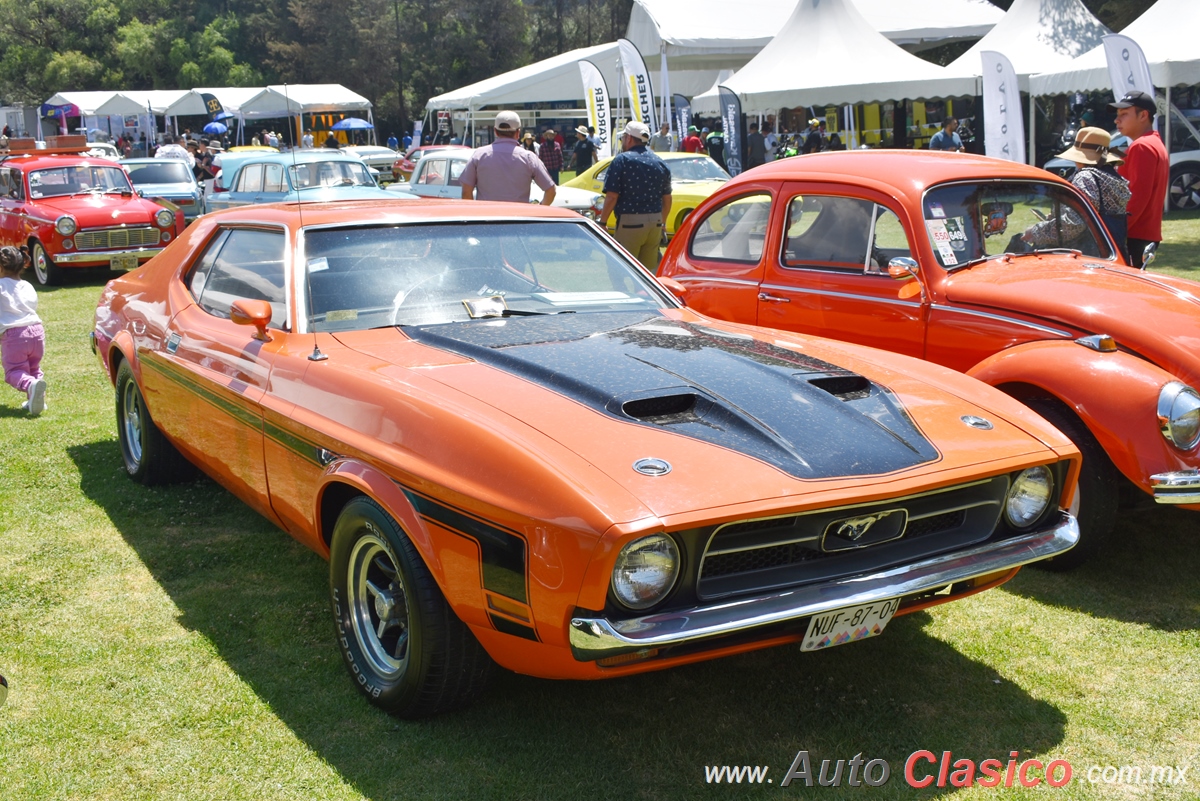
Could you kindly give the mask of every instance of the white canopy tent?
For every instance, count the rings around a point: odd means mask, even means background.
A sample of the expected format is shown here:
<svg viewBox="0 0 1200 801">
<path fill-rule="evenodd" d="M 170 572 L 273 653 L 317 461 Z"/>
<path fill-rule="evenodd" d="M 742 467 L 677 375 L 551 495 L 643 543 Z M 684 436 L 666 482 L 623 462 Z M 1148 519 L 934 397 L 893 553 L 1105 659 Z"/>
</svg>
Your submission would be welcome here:
<svg viewBox="0 0 1200 801">
<path fill-rule="evenodd" d="M 45 102 L 52 106 L 75 105 L 83 116 L 98 116 L 106 114 L 121 114 L 134 115 L 147 112 L 145 105 L 116 91 L 69 91 L 57 93 Z"/>
<path fill-rule="evenodd" d="M 1166 88 L 1200 83 L 1200 3 L 1195 0 L 1160 0 L 1120 32 L 1138 43 L 1146 56 L 1155 86 Z M 1032 92 L 1037 95 L 1053 95 L 1081 91 L 1098 91 L 1112 88 L 1103 45 L 1098 45 L 1056 71 L 1047 70 L 1029 79 Z"/>
<path fill-rule="evenodd" d="M 817 106 L 881 102 L 891 100 L 973 96 L 977 91 L 977 80 L 923 60 L 900 48 L 874 29 L 850 0 L 801 0 L 777 36 L 723 85 L 740 96 L 744 114 L 764 114 L 784 107 Z M 693 111 L 699 114 L 713 114 L 717 108 L 717 94 L 708 92 L 693 99 Z M 835 69 L 821 69 L 821 65 L 837 65 Z"/>
<path fill-rule="evenodd" d="M 996 51 L 1006 56 L 1012 64 L 1022 91 L 1029 90 L 1029 75 L 1060 69 L 1070 64 L 1075 58 L 1101 44 L 1103 36 L 1112 32 L 1089 12 L 1080 0 L 1016 0 L 1002 20 L 982 39 L 948 66 L 950 71 L 979 76 L 982 70 L 981 51 Z"/>
</svg>

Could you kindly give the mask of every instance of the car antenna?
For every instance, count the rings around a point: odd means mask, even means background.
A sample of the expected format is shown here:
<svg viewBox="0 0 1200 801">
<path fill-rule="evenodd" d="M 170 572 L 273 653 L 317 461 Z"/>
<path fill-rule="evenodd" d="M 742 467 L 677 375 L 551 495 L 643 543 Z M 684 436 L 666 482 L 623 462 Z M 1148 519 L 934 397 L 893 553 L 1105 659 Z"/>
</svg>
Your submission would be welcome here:
<svg viewBox="0 0 1200 801">
<path fill-rule="evenodd" d="M 293 125 L 289 123 L 289 139 L 293 163 L 293 175 L 298 178 L 295 130 Z M 326 361 L 329 357 L 321 351 L 317 342 L 316 332 L 313 330 L 314 342 L 313 352 L 306 358 L 311 361 Z M 303 197 L 297 189 L 297 211 L 301 229 L 303 229 L 303 217 L 302 213 Z M 285 103 L 290 114 L 290 99 L 288 95 L 288 86 L 285 81 L 283 88 L 285 99 Z"/>
</svg>

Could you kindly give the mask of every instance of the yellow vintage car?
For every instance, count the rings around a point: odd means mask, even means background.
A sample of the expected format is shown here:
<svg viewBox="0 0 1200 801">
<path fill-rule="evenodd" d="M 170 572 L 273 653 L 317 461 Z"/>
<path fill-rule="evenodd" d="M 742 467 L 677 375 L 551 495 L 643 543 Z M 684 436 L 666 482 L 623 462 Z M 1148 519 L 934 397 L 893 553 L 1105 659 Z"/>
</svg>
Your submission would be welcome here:
<svg viewBox="0 0 1200 801">
<path fill-rule="evenodd" d="M 703 154 L 676 152 L 659 153 L 672 172 L 673 201 L 669 218 L 666 222 L 666 235 L 668 239 L 672 237 L 684 218 L 702 202 L 721 187 L 731 177 L 710 157 Z M 600 161 L 570 181 L 564 182 L 563 186 L 580 188 L 602 193 L 608 167 L 612 158 Z M 615 219 L 610 218 L 609 227 L 615 230 Z"/>
</svg>

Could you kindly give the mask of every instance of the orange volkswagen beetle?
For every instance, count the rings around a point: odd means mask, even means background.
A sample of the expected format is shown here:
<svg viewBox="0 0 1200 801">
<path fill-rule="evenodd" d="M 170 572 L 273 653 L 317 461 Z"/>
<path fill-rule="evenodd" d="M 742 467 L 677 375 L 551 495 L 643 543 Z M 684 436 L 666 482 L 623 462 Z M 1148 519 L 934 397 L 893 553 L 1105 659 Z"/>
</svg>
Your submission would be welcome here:
<svg viewBox="0 0 1200 801">
<path fill-rule="evenodd" d="M 772 163 L 737 176 L 692 215 L 665 255 L 660 272 L 691 308 L 714 317 L 877 347 L 942 364 L 980 379 L 1023 401 L 1069 436 L 1083 453 L 1084 465 L 1075 507 L 1081 531 L 1080 546 L 1050 564 L 1069 569 L 1095 551 L 1112 528 L 1122 485 L 1134 487 L 1162 503 L 1200 510 L 1200 288 L 1192 282 L 1127 268 L 1091 206 L 1071 185 L 1040 169 L 989 158 L 922 151 L 853 151 L 816 154 Z"/>
<path fill-rule="evenodd" d="M 493 203 L 360 201 L 333 204 L 253 206 L 205 215 L 150 264 L 108 284 L 97 307 L 93 343 L 115 392 L 120 447 L 129 476 L 148 484 L 185 477 L 194 464 L 330 563 L 331 610 L 338 644 L 352 679 L 372 703 L 401 716 L 429 715 L 465 702 L 482 688 L 493 663 L 533 676 L 585 679 L 621 676 L 793 641 L 812 651 L 879 634 L 893 617 L 999 585 L 1025 563 L 1062 554 L 1078 539 L 1070 505 L 1080 455 L 1065 437 L 1007 395 L 943 368 L 860 347 L 717 322 L 682 307 L 593 222 L 569 211 Z"/>
</svg>

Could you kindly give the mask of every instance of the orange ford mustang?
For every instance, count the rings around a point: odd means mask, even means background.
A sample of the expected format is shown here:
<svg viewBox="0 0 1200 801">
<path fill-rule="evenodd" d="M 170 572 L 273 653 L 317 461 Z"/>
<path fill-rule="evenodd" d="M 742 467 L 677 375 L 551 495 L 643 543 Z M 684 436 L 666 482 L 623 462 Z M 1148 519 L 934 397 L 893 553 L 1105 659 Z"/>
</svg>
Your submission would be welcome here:
<svg viewBox="0 0 1200 801">
<path fill-rule="evenodd" d="M 682 307 L 592 222 L 570 212 L 509 204 L 368 202 L 254 206 L 205 215 L 151 264 L 107 284 L 97 310 L 93 344 L 115 389 L 119 438 L 128 474 L 146 484 L 184 477 L 193 463 L 330 563 L 331 607 L 337 642 L 354 682 L 373 704 L 405 717 L 429 715 L 466 702 L 482 688 L 493 664 L 541 677 L 587 679 L 646 671 L 788 642 L 813 651 L 880 633 L 892 617 L 1000 585 L 1026 563 L 1063 553 L 1078 539 L 1075 520 L 1063 511 L 1074 490 L 1080 454 L 1055 428 L 997 390 L 938 366 L 853 345 L 717 322 Z"/>
</svg>

